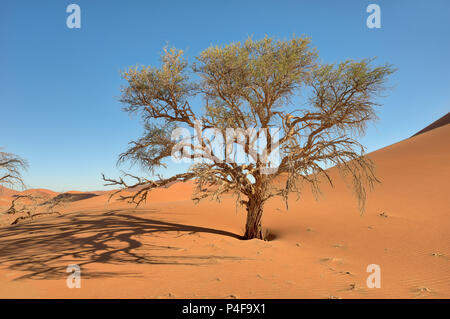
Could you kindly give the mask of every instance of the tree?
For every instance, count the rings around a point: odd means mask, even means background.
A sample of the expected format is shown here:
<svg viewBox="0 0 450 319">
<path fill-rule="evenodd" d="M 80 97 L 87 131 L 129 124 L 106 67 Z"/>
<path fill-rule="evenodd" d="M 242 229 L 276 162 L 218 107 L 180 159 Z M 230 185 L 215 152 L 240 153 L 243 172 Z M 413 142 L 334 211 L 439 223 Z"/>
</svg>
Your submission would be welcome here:
<svg viewBox="0 0 450 319">
<path fill-rule="evenodd" d="M 364 156 L 364 147 L 355 139 L 364 134 L 368 123 L 376 119 L 375 108 L 378 104 L 375 99 L 385 88 L 386 79 L 394 70 L 390 65 L 372 66 L 373 59 L 357 61 L 349 60 L 335 64 L 323 64 L 318 61 L 316 50 L 311 47 L 309 38 L 295 37 L 289 40 L 275 40 L 267 37 L 257 41 L 250 39 L 220 47 L 209 47 L 201 53 L 190 67 L 181 50 L 164 47 L 161 67 L 132 67 L 121 74 L 128 84 L 122 88 L 120 101 L 127 105 L 126 112 L 141 114 L 146 132 L 139 140 L 130 143 L 130 148 L 119 157 L 119 163 L 129 159 L 154 174 L 155 169 L 166 167 L 168 159 L 189 159 L 195 162 L 187 171 L 168 178 L 159 177 L 152 179 L 126 174 L 124 178 L 114 179 L 103 178 L 110 185 L 121 185 L 119 192 L 125 188 L 137 189 L 133 194 L 119 197 L 138 205 L 144 201 L 152 189 L 178 181 L 194 180 L 196 184 L 194 199 L 199 200 L 208 197 L 219 199 L 225 193 L 236 193 L 238 203 L 245 206 L 248 214 L 244 239 L 264 239 L 261 221 L 265 202 L 271 197 L 282 196 L 287 206 L 289 193 L 300 193 L 304 184 L 309 184 L 317 195 L 322 178 L 334 184 L 327 168 L 333 165 L 342 173 L 352 178 L 361 211 L 363 211 L 367 187 L 371 187 L 377 182 L 372 161 Z M 239 163 L 235 157 L 238 148 L 247 160 Z M 198 97 L 203 97 L 203 109 L 192 107 L 194 102 L 200 103 Z M 194 132 L 194 137 L 185 136 L 186 128 Z M 127 182 L 126 177 L 135 179 L 133 183 Z M 224 146 L 218 150 L 215 144 Z"/>
<path fill-rule="evenodd" d="M 3 185 L 12 186 L 17 185 L 24 186 L 23 180 L 20 172 L 28 167 L 27 162 L 18 156 L 10 153 L 0 151 L 0 186 L 5 186 Z"/>
<path fill-rule="evenodd" d="M 13 200 L 12 200 L 9 208 L 5 212 L 5 214 L 10 215 L 21 215 L 12 221 L 10 225 L 14 225 L 24 220 L 32 220 L 41 217 L 55 215 L 61 215 L 61 213 L 55 210 L 56 207 L 60 208 L 64 206 L 63 198 L 57 196 L 54 198 L 50 198 L 47 196 L 43 196 L 28 194 L 22 194 L 20 195 L 15 195 Z"/>
</svg>

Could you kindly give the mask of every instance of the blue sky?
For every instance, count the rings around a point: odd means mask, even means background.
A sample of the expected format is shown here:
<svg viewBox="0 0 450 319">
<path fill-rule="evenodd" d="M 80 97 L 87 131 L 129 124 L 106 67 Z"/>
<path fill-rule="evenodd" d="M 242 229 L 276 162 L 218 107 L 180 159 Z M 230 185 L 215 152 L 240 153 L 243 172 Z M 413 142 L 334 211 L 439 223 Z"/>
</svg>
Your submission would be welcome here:
<svg viewBox="0 0 450 319">
<path fill-rule="evenodd" d="M 380 120 L 370 127 L 362 142 L 372 151 L 409 137 L 450 110 L 450 19 L 450 1 L 261 1 L 107 1 L 57 0 L 51 1 L 2 1 L 0 5 L 0 146 L 27 159 L 31 167 L 24 175 L 28 188 L 48 188 L 58 191 L 103 189 L 102 173 L 116 178 L 121 173 L 116 166 L 117 156 L 126 149 L 128 142 L 139 137 L 142 131 L 140 119 L 126 114 L 117 100 L 122 82 L 119 71 L 133 64 L 158 65 L 161 49 L 167 42 L 186 51 L 187 57 L 191 59 L 208 46 L 244 40 L 252 35 L 256 40 L 266 35 L 278 38 L 289 38 L 293 34 L 310 36 L 323 62 L 336 62 L 349 58 L 358 59 L 375 56 L 378 64 L 391 63 L 399 70 L 391 77 L 389 85 L 393 86 L 378 113 Z M 368 29 L 366 25 L 366 8 L 371 2 L 381 6 L 381 29 Z M 81 8 L 81 29 L 69 29 L 66 25 L 66 6 L 76 2 Z M 166 174 L 180 169 L 172 166 Z"/>
</svg>

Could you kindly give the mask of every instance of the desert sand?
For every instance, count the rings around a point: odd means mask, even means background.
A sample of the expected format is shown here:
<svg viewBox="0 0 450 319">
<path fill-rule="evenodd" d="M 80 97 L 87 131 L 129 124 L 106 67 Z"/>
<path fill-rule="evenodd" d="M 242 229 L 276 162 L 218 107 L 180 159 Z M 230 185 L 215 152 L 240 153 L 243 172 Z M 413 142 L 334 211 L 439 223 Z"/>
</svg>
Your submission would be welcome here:
<svg viewBox="0 0 450 319">
<path fill-rule="evenodd" d="M 351 189 L 339 178 L 333 188 L 324 185 L 323 194 L 317 201 L 307 188 L 298 202 L 292 195 L 288 211 L 279 198 L 266 204 L 263 225 L 271 235 L 271 241 L 238 239 L 244 233 L 245 211 L 236 207 L 233 196 L 224 197 L 221 202 L 209 201 L 194 204 L 191 199 L 193 183 L 177 183 L 167 188 L 154 190 L 146 204 L 137 208 L 118 201 L 108 201 L 109 194 L 100 192 L 89 198 L 68 202 L 61 210 L 61 216 L 49 216 L 11 226 L 0 227 L 0 298 L 450 298 L 450 198 L 448 188 L 450 177 L 450 124 L 429 129 L 420 134 L 369 154 L 375 163 L 377 175 L 381 182 L 368 196 L 365 213 L 361 215 Z M 68 289 L 66 268 L 70 263 L 81 266 L 81 288 Z M 377 263 L 381 269 L 381 288 L 368 288 L 366 267 Z M 0 211 L 4 211 L 15 192 L 4 188 L 0 198 Z M 28 191 L 46 193 L 41 189 Z M 50 197 L 58 194 L 47 192 Z"/>
</svg>

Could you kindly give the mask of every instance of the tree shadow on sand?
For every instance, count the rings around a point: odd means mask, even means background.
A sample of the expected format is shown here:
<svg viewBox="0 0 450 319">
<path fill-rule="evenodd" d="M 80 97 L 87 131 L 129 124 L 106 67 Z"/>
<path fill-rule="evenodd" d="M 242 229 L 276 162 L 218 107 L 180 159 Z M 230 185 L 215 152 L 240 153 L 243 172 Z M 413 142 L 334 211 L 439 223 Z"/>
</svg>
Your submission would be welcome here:
<svg viewBox="0 0 450 319">
<path fill-rule="evenodd" d="M 0 264 L 8 269 L 28 272 L 13 280 L 30 279 L 59 279 L 67 277 L 66 268 L 69 264 L 75 263 L 82 267 L 82 278 L 93 278 L 115 276 L 135 276 L 139 274 L 119 272 L 121 273 L 86 271 L 83 266 L 98 263 L 117 265 L 122 264 L 188 265 L 199 266 L 214 263 L 221 259 L 240 260 L 240 257 L 208 255 L 201 256 L 185 255 L 177 255 L 178 247 L 163 246 L 144 243 L 140 240 L 141 236 L 156 236 L 167 232 L 175 237 L 196 233 L 208 233 L 237 238 L 242 238 L 230 232 L 201 227 L 192 226 L 139 217 L 127 211 L 116 210 L 103 213 L 88 213 L 80 212 L 68 214 L 55 219 L 37 220 L 33 223 L 21 224 L 0 229 Z M 173 255 L 165 255 L 171 252 Z"/>
</svg>

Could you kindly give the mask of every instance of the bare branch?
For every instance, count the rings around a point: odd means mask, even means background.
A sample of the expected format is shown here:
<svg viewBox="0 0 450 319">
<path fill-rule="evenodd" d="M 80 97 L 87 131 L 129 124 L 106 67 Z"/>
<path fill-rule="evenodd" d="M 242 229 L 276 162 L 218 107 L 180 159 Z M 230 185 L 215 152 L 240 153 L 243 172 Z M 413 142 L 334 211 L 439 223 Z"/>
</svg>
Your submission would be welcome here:
<svg viewBox="0 0 450 319">
<path fill-rule="evenodd" d="M 2 185 L 12 187 L 18 185 L 24 188 L 24 183 L 22 178 L 21 171 L 26 169 L 28 166 L 27 162 L 23 159 L 13 154 L 4 152 L 0 152 L 0 186 Z"/>
</svg>

